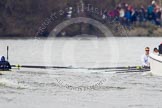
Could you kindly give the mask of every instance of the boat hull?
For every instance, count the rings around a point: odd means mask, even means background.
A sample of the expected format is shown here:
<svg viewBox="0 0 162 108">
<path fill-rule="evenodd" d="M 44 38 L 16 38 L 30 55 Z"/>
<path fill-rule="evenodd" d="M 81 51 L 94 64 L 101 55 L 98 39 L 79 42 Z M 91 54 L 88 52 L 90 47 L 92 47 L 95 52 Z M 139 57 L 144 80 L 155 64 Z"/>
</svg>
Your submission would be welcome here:
<svg viewBox="0 0 162 108">
<path fill-rule="evenodd" d="M 149 59 L 150 57 L 150 63 L 151 73 L 154 75 L 162 76 L 162 56 L 159 56 L 154 54 L 150 54 Z"/>
</svg>

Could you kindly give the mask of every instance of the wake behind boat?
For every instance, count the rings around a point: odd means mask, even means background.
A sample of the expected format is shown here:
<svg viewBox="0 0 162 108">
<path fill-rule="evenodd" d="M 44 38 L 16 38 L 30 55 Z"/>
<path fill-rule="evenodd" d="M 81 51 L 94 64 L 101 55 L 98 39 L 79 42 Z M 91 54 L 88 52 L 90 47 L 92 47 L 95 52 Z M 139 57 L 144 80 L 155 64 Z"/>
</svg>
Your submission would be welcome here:
<svg viewBox="0 0 162 108">
<path fill-rule="evenodd" d="M 158 55 L 152 53 L 152 54 L 149 55 L 150 61 L 151 72 L 153 75 L 157 75 L 162 76 L 162 56 L 158 56 Z"/>
</svg>

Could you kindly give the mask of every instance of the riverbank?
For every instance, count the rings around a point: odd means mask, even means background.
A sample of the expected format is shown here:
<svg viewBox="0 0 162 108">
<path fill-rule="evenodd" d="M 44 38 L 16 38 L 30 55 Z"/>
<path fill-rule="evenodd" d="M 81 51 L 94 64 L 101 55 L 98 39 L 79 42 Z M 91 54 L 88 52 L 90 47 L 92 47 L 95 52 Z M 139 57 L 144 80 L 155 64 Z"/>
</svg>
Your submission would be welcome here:
<svg viewBox="0 0 162 108">
<path fill-rule="evenodd" d="M 109 10 L 114 8 L 120 1 L 121 0 L 113 0 L 105 1 L 103 0 L 99 1 L 83 0 L 77 1 L 79 0 L 73 0 L 69 1 L 65 0 L 59 1 L 60 0 L 50 1 L 52 0 L 41 1 L 35 0 L 21 1 L 7 0 L 5 1 L 0 1 L 0 12 L 1 16 L 0 21 L 0 38 L 4 38 L 21 37 L 19 38 L 34 37 L 36 36 L 41 37 L 47 37 L 52 30 L 59 24 L 66 20 L 67 20 L 66 15 L 68 11 L 67 8 L 71 7 L 75 10 L 82 6 L 81 1 L 83 2 L 85 6 L 89 6 L 93 9 L 88 13 L 87 11 L 83 13 L 77 13 L 76 10 L 72 16 L 74 18 L 75 18 L 80 16 L 88 18 L 97 19 L 97 21 L 101 21 L 102 17 L 101 15 L 99 16 L 98 17 L 94 11 L 94 9 L 99 9 L 103 15 L 104 10 Z M 83 24 L 80 26 L 81 25 L 76 25 L 69 27 L 65 30 L 67 34 L 59 34 L 59 36 L 66 36 L 71 37 L 82 34 L 87 34 L 101 36 L 103 37 L 103 35 L 99 30 L 94 27 L 93 27 L 89 25 Z M 138 26 L 133 29 L 129 31 L 128 32 L 129 36 L 161 36 L 161 33 L 162 29 L 158 28 L 157 29 L 153 29 L 149 27 L 145 27 L 143 28 L 139 26 L 138 28 Z M 139 7 L 142 3 L 145 7 L 149 5 L 151 1 L 152 0 L 148 0 L 148 3 L 144 0 L 139 0 L 133 1 L 125 0 L 126 3 L 134 5 L 135 7 Z M 116 33 L 114 33 L 115 36 L 119 36 L 120 32 Z M 53 19 L 49 21 L 51 14 Z M 38 34 L 39 30 L 43 33 Z M 110 28 L 111 30 L 111 27 L 107 27 Z M 41 26 L 44 25 L 46 26 Z M 157 27 L 152 27 L 155 28 Z M 44 28 L 43 30 L 41 29 Z"/>
<path fill-rule="evenodd" d="M 139 24 L 138 24 L 132 27 L 132 29 L 126 31 L 128 31 L 128 37 L 136 36 L 139 37 L 144 37 L 142 36 L 151 37 L 162 37 L 162 28 L 158 26 L 156 26 L 153 24 L 147 22 L 146 24 L 141 24 L 143 25 Z"/>
</svg>

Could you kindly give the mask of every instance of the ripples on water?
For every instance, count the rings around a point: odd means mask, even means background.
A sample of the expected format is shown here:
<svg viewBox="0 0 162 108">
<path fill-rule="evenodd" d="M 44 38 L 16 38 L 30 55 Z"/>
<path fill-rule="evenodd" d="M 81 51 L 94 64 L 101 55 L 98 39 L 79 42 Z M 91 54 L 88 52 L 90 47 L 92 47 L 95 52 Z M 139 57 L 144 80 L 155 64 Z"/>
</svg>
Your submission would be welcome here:
<svg viewBox="0 0 162 108">
<path fill-rule="evenodd" d="M 0 107 L 5 108 L 44 108 L 46 107 L 51 108 L 55 107 L 60 108 L 84 108 L 82 107 L 91 108 L 160 108 L 162 105 L 161 103 L 162 99 L 162 77 L 158 76 L 153 76 L 149 74 L 137 73 L 117 73 L 106 70 L 97 70 L 75 69 L 25 69 L 21 68 L 20 70 L 14 70 L 14 72 L 6 73 L 4 75 L 0 75 Z M 38 64 L 42 65 L 41 61 L 42 55 L 37 52 L 42 51 L 42 41 L 26 41 L 22 40 L 16 41 L 3 41 L 3 46 L 10 44 L 10 57 L 11 63 L 30 64 Z M 114 63 L 108 59 L 107 55 L 109 55 L 107 51 L 103 51 L 109 48 L 107 42 L 108 41 L 101 40 L 98 42 L 94 41 L 89 45 L 89 41 L 85 40 L 80 41 L 82 42 L 75 43 L 79 48 L 75 54 L 77 54 L 76 61 L 79 65 L 81 64 L 84 66 L 89 67 L 89 64 L 93 66 L 93 62 L 97 59 L 99 64 L 101 64 L 101 67 L 109 66 L 108 64 Z M 157 38 L 144 38 L 140 39 L 136 38 L 131 39 L 123 38 L 118 38 L 117 42 L 119 46 L 119 65 L 125 65 L 123 66 L 134 65 L 138 65 L 140 59 L 133 60 L 140 57 L 143 52 L 142 50 L 145 46 L 149 46 L 149 43 L 152 43 L 152 48 L 157 42 Z M 55 42 L 54 52 L 60 52 L 60 49 L 62 49 L 62 45 L 70 45 L 66 44 L 65 40 L 59 40 Z M 61 58 L 60 53 L 56 54 L 54 58 L 56 61 L 56 65 L 61 64 L 59 61 Z M 97 42 L 99 49 L 96 50 L 95 46 L 86 48 L 86 46 L 89 46 L 96 44 Z M 69 64 L 66 62 L 69 67 L 70 62 L 72 58 L 64 57 L 63 59 L 67 61 L 69 60 Z M 92 54 L 94 56 L 87 56 L 84 50 L 89 51 L 88 54 Z M 26 50 L 26 43 L 32 50 Z M 34 57 L 30 58 L 28 54 L 30 54 Z M 39 51 L 31 54 L 34 50 Z M 78 53 L 82 49 L 82 54 Z M 84 60 L 89 60 L 85 64 Z M 131 43 L 129 47 L 127 42 Z M 5 50 L 1 50 L 0 52 L 5 52 Z M 135 46 L 137 49 L 132 50 Z M 19 46 L 21 43 L 21 49 Z M 18 52 L 13 52 L 16 50 Z M 84 59 L 80 58 L 85 57 Z M 139 43 L 138 45 L 135 43 Z M 130 51 L 130 53 L 126 51 Z M 34 45 L 30 44 L 33 43 Z M 67 47 L 63 48 L 66 49 Z"/>
<path fill-rule="evenodd" d="M 82 70 L 76 69 L 69 70 L 64 69 L 52 70 L 38 70 L 22 69 L 16 71 L 13 73 L 0 76 L 0 104 L 6 106 L 5 103 L 18 103 L 19 98 L 23 100 L 22 104 L 27 104 L 25 101 L 27 97 L 34 97 L 33 99 L 31 98 L 30 100 L 38 99 L 38 103 L 40 96 L 44 96 L 47 100 L 56 101 L 52 99 L 58 98 L 57 102 L 64 102 L 76 104 L 77 103 L 81 103 L 81 105 L 96 104 L 97 101 L 99 104 L 103 103 L 111 107 L 118 107 L 121 105 L 128 108 L 135 108 L 139 107 L 146 108 L 144 107 L 150 108 L 156 106 L 155 108 L 157 108 L 161 103 L 162 84 L 161 86 L 162 77 L 157 76 L 143 75 L 143 73 L 110 73 L 91 71 L 80 69 Z M 45 101 L 43 99 L 39 101 Z M 55 101 L 53 105 L 56 105 Z M 39 103 L 42 104 L 47 104 L 45 103 Z M 33 106 L 35 105 L 33 102 Z"/>
</svg>

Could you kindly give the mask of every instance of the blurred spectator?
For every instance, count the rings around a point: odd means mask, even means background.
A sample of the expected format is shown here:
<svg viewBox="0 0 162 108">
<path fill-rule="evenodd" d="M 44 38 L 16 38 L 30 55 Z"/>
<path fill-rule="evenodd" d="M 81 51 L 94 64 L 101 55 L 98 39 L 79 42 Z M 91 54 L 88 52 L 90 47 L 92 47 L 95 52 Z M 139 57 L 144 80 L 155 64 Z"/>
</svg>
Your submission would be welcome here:
<svg viewBox="0 0 162 108">
<path fill-rule="evenodd" d="M 73 11 L 71 10 L 74 8 L 70 7 L 69 6 L 69 11 L 67 13 L 67 18 L 71 18 L 72 16 Z"/>
<path fill-rule="evenodd" d="M 151 23 L 156 25 L 160 27 L 161 27 L 162 13 L 161 15 L 162 10 L 155 1 L 156 0 L 153 0 L 147 8 L 143 8 L 145 7 L 141 5 L 142 6 L 138 9 L 127 3 L 119 3 L 116 8 L 108 12 L 107 13 L 108 16 L 110 21 L 112 22 L 115 21 L 120 21 L 121 24 L 125 26 L 129 27 L 132 25 L 130 24 L 135 24 L 138 20 L 139 24 L 144 25 L 146 21 L 150 21 Z M 107 16 L 103 16 L 104 19 Z"/>
</svg>

